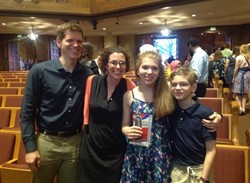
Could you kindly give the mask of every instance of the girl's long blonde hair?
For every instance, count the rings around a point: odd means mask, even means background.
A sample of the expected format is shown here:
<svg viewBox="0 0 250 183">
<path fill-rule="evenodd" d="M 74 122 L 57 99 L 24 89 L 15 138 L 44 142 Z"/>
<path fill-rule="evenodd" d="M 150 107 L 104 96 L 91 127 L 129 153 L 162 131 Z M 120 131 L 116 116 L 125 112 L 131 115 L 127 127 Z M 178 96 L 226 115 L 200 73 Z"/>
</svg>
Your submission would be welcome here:
<svg viewBox="0 0 250 183">
<path fill-rule="evenodd" d="M 175 108 L 175 103 L 171 92 L 165 76 L 164 68 L 162 64 L 162 60 L 160 55 L 157 53 L 153 51 L 148 51 L 139 55 L 139 57 L 137 61 L 136 68 L 135 72 L 138 78 L 140 77 L 137 74 L 138 71 L 140 66 L 142 65 L 143 59 L 144 58 L 146 57 L 149 58 L 156 60 L 158 62 L 159 70 L 160 71 L 159 76 L 155 83 L 154 88 L 154 108 L 156 115 L 158 118 L 167 116 L 173 112 Z"/>
</svg>

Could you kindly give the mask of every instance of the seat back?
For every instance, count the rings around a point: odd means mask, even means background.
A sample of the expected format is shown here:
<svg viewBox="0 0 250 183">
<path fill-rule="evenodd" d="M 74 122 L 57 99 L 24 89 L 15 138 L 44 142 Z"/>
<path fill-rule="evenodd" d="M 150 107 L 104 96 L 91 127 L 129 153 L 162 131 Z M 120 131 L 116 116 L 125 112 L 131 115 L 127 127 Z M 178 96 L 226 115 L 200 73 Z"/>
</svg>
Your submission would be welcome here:
<svg viewBox="0 0 250 183">
<path fill-rule="evenodd" d="M 224 145 L 218 145 L 217 143 L 217 150 L 216 157 L 214 163 L 215 182 L 218 183 L 226 183 L 224 182 L 231 183 L 237 183 L 235 182 L 243 183 L 249 183 L 249 150 L 250 149 L 245 146 Z"/>
<path fill-rule="evenodd" d="M 223 117 L 223 119 L 219 126 L 218 126 L 216 130 L 217 132 L 217 142 L 222 143 L 227 143 L 232 144 L 232 131 L 231 133 L 232 127 L 232 115 L 230 114 L 224 114 Z"/>
<path fill-rule="evenodd" d="M 25 87 L 26 83 L 27 82 L 10 82 L 9 85 L 9 87 Z"/>
<path fill-rule="evenodd" d="M 0 108 L 0 129 L 5 128 L 3 127 L 8 127 L 10 122 L 11 112 L 11 110 L 10 109 Z"/>
<path fill-rule="evenodd" d="M 14 94 L 12 95 L 18 94 L 18 88 L 11 88 L 7 87 L 3 87 L 1 88 L 0 89 L 0 94 Z"/>
<path fill-rule="evenodd" d="M 8 82 L 0 82 L 0 87 L 7 87 L 8 86 Z"/>
<path fill-rule="evenodd" d="M 201 103 L 206 106 L 210 108 L 215 112 L 217 112 L 221 114 L 225 113 L 224 112 L 223 107 L 223 98 L 215 98 L 203 97 L 199 97 L 199 99 L 200 103 Z"/>
<path fill-rule="evenodd" d="M 6 96 L 5 108 L 6 107 L 21 107 L 23 98 L 23 95 L 18 95 L 16 96 Z"/>
<path fill-rule="evenodd" d="M 12 159 L 14 151 L 15 141 L 15 134 L 13 133 L 8 133 L 0 132 L 0 164 L 4 164 L 3 163 L 8 161 Z"/>
<path fill-rule="evenodd" d="M 218 96 L 218 88 L 207 88 L 206 91 L 205 97 L 210 97 L 217 98 Z"/>
</svg>

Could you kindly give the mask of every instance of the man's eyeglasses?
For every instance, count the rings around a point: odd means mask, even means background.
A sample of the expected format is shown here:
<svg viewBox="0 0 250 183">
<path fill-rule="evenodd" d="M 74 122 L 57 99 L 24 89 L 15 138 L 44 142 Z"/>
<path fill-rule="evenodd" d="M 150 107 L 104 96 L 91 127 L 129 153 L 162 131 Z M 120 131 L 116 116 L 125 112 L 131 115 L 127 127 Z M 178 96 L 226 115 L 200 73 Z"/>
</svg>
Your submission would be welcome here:
<svg viewBox="0 0 250 183">
<path fill-rule="evenodd" d="M 179 85 L 180 88 L 185 88 L 191 85 L 189 84 L 191 83 L 182 82 L 184 83 L 180 82 L 182 83 L 171 83 L 172 88 L 175 88 Z"/>
<path fill-rule="evenodd" d="M 126 62 L 124 61 L 111 61 L 109 62 L 108 62 L 111 66 L 116 67 L 117 67 L 118 63 L 120 67 L 126 67 Z"/>
</svg>

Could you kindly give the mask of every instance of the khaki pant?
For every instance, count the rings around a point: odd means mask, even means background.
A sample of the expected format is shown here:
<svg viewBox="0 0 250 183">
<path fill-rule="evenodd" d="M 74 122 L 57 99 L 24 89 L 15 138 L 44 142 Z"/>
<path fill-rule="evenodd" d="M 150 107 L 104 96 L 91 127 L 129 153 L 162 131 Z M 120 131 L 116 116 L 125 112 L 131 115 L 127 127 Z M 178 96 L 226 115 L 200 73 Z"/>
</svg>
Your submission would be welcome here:
<svg viewBox="0 0 250 183">
<path fill-rule="evenodd" d="M 200 178 L 202 174 L 203 168 L 203 163 L 202 165 L 186 166 L 182 166 L 175 164 L 173 166 L 173 171 L 172 169 L 171 175 L 172 183 L 200 183 Z M 211 183 L 215 183 L 213 176 L 213 173 L 212 173 L 209 179 L 209 182 Z"/>
<path fill-rule="evenodd" d="M 37 141 L 38 152 L 39 152 L 41 159 L 41 166 L 38 171 L 33 171 L 33 178 L 32 183 L 53 183 L 56 176 L 57 183 L 75 183 L 76 174 L 77 166 L 79 158 L 79 149 L 81 134 L 73 135 L 75 136 L 67 137 L 63 138 L 63 137 L 52 136 L 44 134 L 38 134 Z"/>
</svg>

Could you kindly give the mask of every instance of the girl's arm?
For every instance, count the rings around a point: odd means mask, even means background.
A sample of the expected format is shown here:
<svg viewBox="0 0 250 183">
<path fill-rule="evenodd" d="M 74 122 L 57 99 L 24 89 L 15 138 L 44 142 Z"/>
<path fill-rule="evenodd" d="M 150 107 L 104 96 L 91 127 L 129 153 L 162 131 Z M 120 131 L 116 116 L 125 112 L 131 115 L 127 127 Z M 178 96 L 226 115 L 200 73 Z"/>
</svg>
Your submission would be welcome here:
<svg viewBox="0 0 250 183">
<path fill-rule="evenodd" d="M 209 178 L 211 174 L 212 170 L 215 157 L 216 153 L 216 141 L 214 140 L 209 140 L 211 141 L 206 141 L 206 154 L 204 164 L 202 175 L 202 178 L 206 180 L 209 180 Z"/>
<path fill-rule="evenodd" d="M 240 60 L 239 61 L 239 57 L 238 56 L 238 60 L 236 56 L 235 66 L 233 78 L 235 78 L 238 72 Z"/>
<path fill-rule="evenodd" d="M 128 139 L 133 140 L 138 138 L 142 136 L 142 128 L 137 126 L 133 126 L 133 124 L 131 124 L 132 119 L 131 118 L 130 108 L 132 100 L 132 91 L 130 90 L 126 92 L 123 97 L 123 109 L 122 126 L 122 131 L 123 133 Z"/>
</svg>

